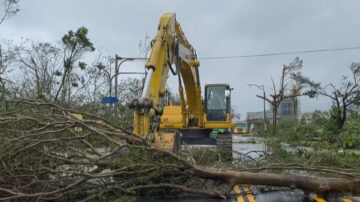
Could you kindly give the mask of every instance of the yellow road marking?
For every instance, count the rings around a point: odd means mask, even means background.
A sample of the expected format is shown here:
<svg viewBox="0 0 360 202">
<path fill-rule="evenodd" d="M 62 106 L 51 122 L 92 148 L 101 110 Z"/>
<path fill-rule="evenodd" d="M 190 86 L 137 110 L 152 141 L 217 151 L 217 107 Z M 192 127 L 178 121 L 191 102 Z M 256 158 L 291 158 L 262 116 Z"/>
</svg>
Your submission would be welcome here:
<svg viewBox="0 0 360 202">
<path fill-rule="evenodd" d="M 353 201 L 346 197 L 341 197 L 341 199 L 345 202 L 353 202 Z"/>
<path fill-rule="evenodd" d="M 237 194 L 237 198 L 238 202 L 244 202 L 244 200 L 242 196 L 239 188 L 238 185 L 235 185 L 234 188 L 234 190 Z"/>
<path fill-rule="evenodd" d="M 313 199 L 318 202 L 325 202 L 327 201 L 322 198 L 316 196 L 312 196 Z"/>
<path fill-rule="evenodd" d="M 351 197 L 354 198 L 356 200 L 360 201 L 360 197 Z"/>
<path fill-rule="evenodd" d="M 249 202 L 255 202 L 254 196 L 253 196 L 247 186 L 243 186 L 243 188 L 246 193 L 247 199 L 248 197 Z"/>
</svg>

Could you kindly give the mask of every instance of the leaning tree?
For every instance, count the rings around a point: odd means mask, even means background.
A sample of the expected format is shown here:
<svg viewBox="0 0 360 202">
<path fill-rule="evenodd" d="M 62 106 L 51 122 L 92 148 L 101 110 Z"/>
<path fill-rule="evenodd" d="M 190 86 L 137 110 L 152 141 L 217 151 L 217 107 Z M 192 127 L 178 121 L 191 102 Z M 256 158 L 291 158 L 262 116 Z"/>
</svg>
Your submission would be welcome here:
<svg viewBox="0 0 360 202">
<path fill-rule="evenodd" d="M 315 82 L 304 76 L 300 73 L 294 74 L 292 77 L 300 83 L 307 90 L 303 93 L 311 98 L 313 98 L 320 96 L 324 96 L 330 99 L 333 103 L 332 114 L 336 121 L 337 127 L 340 130 L 342 130 L 348 114 L 350 105 L 354 105 L 355 106 L 360 104 L 360 84 L 359 86 L 360 78 L 360 63 L 353 62 L 350 67 L 351 76 L 342 76 L 340 85 L 335 85 L 334 83 L 330 83 L 326 85 L 323 85 L 320 83 Z"/>
</svg>

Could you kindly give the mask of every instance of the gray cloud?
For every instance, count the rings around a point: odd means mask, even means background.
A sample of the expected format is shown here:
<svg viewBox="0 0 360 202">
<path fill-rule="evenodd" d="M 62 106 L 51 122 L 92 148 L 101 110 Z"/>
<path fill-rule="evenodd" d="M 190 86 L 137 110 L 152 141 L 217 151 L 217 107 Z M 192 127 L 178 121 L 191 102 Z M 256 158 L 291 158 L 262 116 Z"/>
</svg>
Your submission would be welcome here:
<svg viewBox="0 0 360 202">
<path fill-rule="evenodd" d="M 30 1 L 20 0 L 21 11 L 14 17 L 0 25 L 0 39 L 11 39 L 18 41 L 22 37 L 37 41 L 58 41 L 68 30 L 86 26 L 89 30 L 89 36 L 95 45 L 101 48 L 105 54 L 112 55 L 116 53 L 122 56 L 140 56 L 138 48 L 139 40 L 143 38 L 146 32 L 153 37 L 156 33 L 156 28 L 160 15 L 165 12 L 176 12 L 178 20 L 181 24 L 187 37 L 196 49 L 199 57 L 241 55 L 257 53 L 280 52 L 310 49 L 347 47 L 352 46 L 360 46 L 360 14 L 358 10 L 360 2 L 356 1 L 255 1 L 214 1 L 202 0 L 192 1 L 188 0 L 180 1 L 161 0 L 151 1 L 130 0 L 126 1 L 65 0 L 59 1 L 34 0 Z M 261 111 L 263 102 L 254 96 L 260 92 L 255 88 L 250 88 L 245 84 L 252 83 L 265 84 L 267 91 L 271 90 L 271 76 L 276 81 L 279 77 L 282 65 L 290 62 L 298 55 L 304 62 L 303 73 L 316 80 L 326 83 L 339 80 L 342 74 L 347 74 L 351 62 L 360 60 L 359 49 L 354 51 L 276 56 L 267 57 L 221 60 L 200 60 L 200 69 L 202 84 L 227 82 L 235 88 L 233 95 L 233 103 L 243 115 L 249 111 Z M 302 97 L 302 111 L 310 111 L 317 109 L 327 110 L 331 103 L 326 99 L 310 100 Z M 123 65 L 123 70 L 143 70 L 143 63 L 128 63 Z M 176 90 L 176 78 L 171 78 L 168 83 L 172 89 Z"/>
</svg>

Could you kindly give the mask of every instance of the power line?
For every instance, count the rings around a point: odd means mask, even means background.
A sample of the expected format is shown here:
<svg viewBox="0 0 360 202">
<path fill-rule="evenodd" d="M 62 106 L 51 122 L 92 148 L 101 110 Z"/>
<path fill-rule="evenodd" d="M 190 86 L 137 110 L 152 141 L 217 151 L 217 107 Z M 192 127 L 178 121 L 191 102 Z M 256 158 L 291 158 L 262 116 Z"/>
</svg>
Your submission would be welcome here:
<svg viewBox="0 0 360 202">
<path fill-rule="evenodd" d="M 245 58 L 257 57 L 276 56 L 283 55 L 302 54 L 316 53 L 323 52 L 331 52 L 340 51 L 353 50 L 360 49 L 360 47 L 347 47 L 345 48 L 340 48 L 326 49 L 308 50 L 301 51 L 285 52 L 270 53 L 258 54 L 243 55 L 231 56 L 226 56 L 208 57 L 204 57 L 198 59 L 200 60 L 209 60 L 226 59 Z"/>
<path fill-rule="evenodd" d="M 204 57 L 200 57 L 199 60 L 208 60 L 227 59 L 245 58 L 260 57 L 275 56 L 284 55 L 303 54 L 317 53 L 326 52 L 346 51 L 349 50 L 356 50 L 360 49 L 360 46 L 356 47 L 348 47 L 342 48 L 324 49 L 306 50 L 302 51 L 278 52 L 272 53 L 256 54 L 228 56 L 224 56 Z M 139 60 L 135 60 L 131 62 L 145 62 L 140 60 Z M 149 58 L 147 58 L 140 58 L 145 60 Z"/>
</svg>

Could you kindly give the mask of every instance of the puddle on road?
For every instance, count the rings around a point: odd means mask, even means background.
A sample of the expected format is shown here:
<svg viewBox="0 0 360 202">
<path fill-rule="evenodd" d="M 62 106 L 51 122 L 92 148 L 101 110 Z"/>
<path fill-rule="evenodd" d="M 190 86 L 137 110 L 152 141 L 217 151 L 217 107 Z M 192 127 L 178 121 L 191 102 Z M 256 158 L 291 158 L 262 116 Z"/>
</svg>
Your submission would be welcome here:
<svg viewBox="0 0 360 202">
<path fill-rule="evenodd" d="M 235 135 L 234 133 L 233 138 L 233 155 L 234 159 L 240 160 L 248 158 L 249 159 L 246 155 L 256 160 L 260 158 L 263 154 L 266 149 L 265 140 L 259 137 L 246 136 L 242 135 Z M 301 190 L 290 190 L 279 188 L 269 187 L 269 191 L 264 191 L 259 188 L 262 186 L 258 186 L 252 185 L 251 189 L 257 202 L 275 202 L 300 201 L 298 202 L 307 201 L 312 201 L 310 195 L 305 193 Z M 307 147 L 299 146 L 295 147 L 285 143 L 282 143 L 281 146 L 287 151 L 291 153 L 295 153 L 299 150 L 304 150 L 310 152 L 315 150 L 311 147 Z M 290 173 L 303 176 L 307 176 L 310 174 L 306 171 L 296 170 L 291 170 Z M 351 152 L 360 155 L 360 150 L 346 150 L 347 152 Z M 338 199 L 337 195 L 328 195 Z M 252 151 L 263 151 L 261 152 L 250 152 Z M 231 201 L 236 201 L 234 197 Z M 328 201 L 333 201 L 332 199 Z"/>
<path fill-rule="evenodd" d="M 234 133 L 233 138 L 233 150 L 242 154 L 247 154 L 245 153 L 251 152 L 248 154 L 250 157 L 255 159 L 260 157 L 262 154 L 262 152 L 252 152 L 250 151 L 265 151 L 266 147 L 265 142 L 264 144 L 264 139 L 259 137 L 246 136 L 242 135 L 235 135 Z M 311 147 L 297 146 L 295 147 L 290 145 L 286 143 L 281 143 L 282 147 L 287 151 L 293 153 L 297 152 L 299 150 L 303 150 L 309 152 L 315 151 L 313 150 L 315 149 Z M 360 155 L 360 150 L 356 150 L 350 149 L 345 151 L 347 152 L 352 153 L 359 155 Z M 323 149 L 320 151 L 328 151 L 330 150 Z M 238 157 L 241 154 L 237 154 Z"/>
<path fill-rule="evenodd" d="M 265 151 L 266 145 L 265 146 L 264 141 L 262 138 L 252 137 L 240 135 L 233 135 L 233 151 L 235 151 L 234 156 L 235 158 L 240 156 L 240 154 L 245 154 L 249 156 L 254 159 L 258 158 L 264 153 L 258 151 L 264 151 Z M 253 151 L 257 151 L 259 152 L 251 152 Z"/>
</svg>

